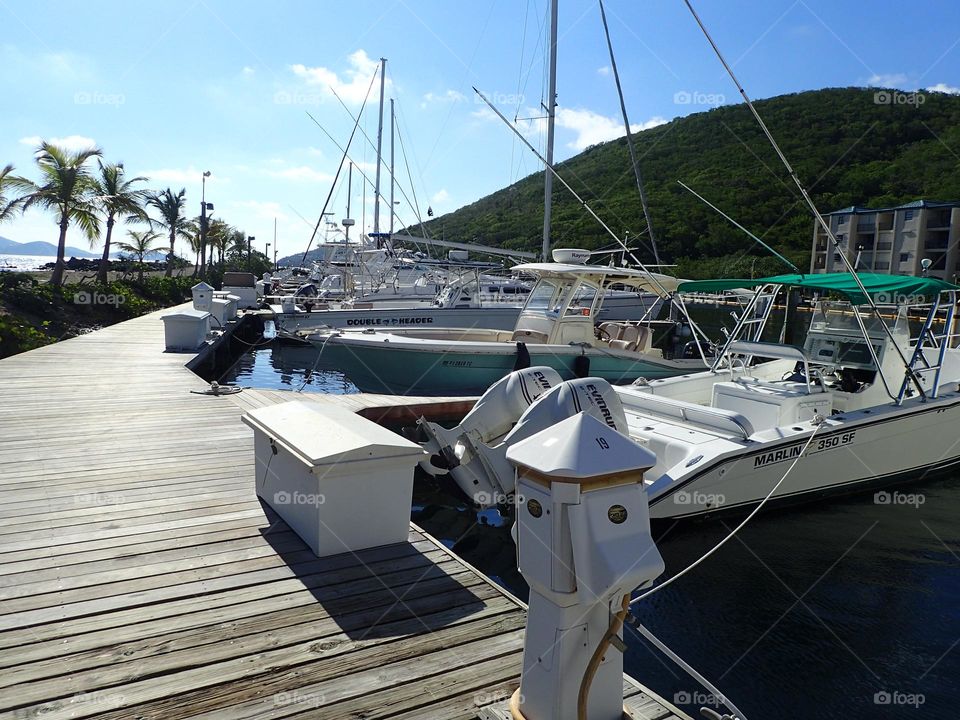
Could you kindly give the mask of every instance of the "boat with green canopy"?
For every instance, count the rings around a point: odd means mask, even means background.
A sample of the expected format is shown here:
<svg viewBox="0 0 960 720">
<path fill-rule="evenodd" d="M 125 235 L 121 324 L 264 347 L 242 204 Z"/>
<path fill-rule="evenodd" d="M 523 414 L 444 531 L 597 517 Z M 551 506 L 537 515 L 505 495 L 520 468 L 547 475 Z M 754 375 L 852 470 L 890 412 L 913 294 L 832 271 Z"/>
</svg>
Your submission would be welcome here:
<svg viewBox="0 0 960 720">
<path fill-rule="evenodd" d="M 641 380 L 630 385 L 610 387 L 597 377 L 563 382 L 540 369 L 554 383 L 518 417 L 502 417 L 486 426 L 498 428 L 501 436 L 471 434 L 471 415 L 450 431 L 424 422 L 431 458 L 443 458 L 426 469 L 449 474 L 475 500 L 508 496 L 513 490 L 513 475 L 499 459 L 511 443 L 575 411 L 594 413 L 656 454 L 657 464 L 645 474 L 652 518 L 683 518 L 740 510 L 765 502 L 781 503 L 894 483 L 960 465 L 960 385 L 960 334 L 957 327 L 957 286 L 937 278 L 838 273 L 819 275 L 792 274 L 751 279 L 688 281 L 679 284 L 681 293 L 714 293 L 750 287 L 753 292 L 709 370 L 682 376 Z M 819 293 L 805 337 L 796 345 L 763 341 L 777 298 L 796 288 Z M 482 397 L 476 408 L 489 407 Z"/>
</svg>

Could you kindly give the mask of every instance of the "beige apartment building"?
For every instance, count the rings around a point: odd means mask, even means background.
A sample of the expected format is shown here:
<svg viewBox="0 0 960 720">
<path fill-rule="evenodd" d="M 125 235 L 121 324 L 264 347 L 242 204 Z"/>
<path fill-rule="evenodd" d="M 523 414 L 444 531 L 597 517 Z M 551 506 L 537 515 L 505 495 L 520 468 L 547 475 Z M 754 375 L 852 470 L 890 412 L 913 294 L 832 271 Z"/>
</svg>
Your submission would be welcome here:
<svg viewBox="0 0 960 720">
<path fill-rule="evenodd" d="M 908 275 L 923 275 L 922 260 L 929 259 L 931 263 L 927 274 L 953 282 L 960 273 L 960 201 L 945 202 L 919 200 L 895 207 L 876 209 L 850 207 L 828 213 L 824 217 L 846 256 L 859 270 Z M 810 272 L 815 273 L 842 271 L 846 269 L 838 252 L 832 248 L 824 230 L 815 222 Z"/>
</svg>

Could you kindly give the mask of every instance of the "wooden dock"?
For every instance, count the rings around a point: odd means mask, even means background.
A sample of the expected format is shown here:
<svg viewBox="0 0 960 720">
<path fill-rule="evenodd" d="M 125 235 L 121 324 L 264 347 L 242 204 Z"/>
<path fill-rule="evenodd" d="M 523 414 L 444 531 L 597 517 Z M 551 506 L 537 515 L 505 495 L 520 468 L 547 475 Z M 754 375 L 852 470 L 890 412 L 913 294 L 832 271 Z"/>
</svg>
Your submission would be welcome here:
<svg viewBox="0 0 960 720">
<path fill-rule="evenodd" d="M 207 384 L 183 366 L 191 355 L 164 353 L 161 313 L 154 313 L 100 331 L 0 361 L 0 639 L 0 718 L 183 718 L 472 718 L 508 697 L 518 685 L 525 611 L 522 604 L 412 524 L 408 543 L 318 560 L 255 494 L 252 432 L 239 421 L 243 412 L 290 396 L 262 390 L 220 397 L 198 394 Z M 628 693 L 638 719 L 687 718 L 669 704 L 628 679 Z M 300 394 L 318 401 L 393 408 L 372 396 L 342 400 Z"/>
</svg>

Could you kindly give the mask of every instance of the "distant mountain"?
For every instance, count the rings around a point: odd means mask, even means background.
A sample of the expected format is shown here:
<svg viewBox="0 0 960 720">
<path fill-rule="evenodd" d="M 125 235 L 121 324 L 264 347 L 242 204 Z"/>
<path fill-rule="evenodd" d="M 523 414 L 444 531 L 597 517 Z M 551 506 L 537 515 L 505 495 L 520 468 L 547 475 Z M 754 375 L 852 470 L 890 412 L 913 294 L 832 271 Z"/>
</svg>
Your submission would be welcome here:
<svg viewBox="0 0 960 720">
<path fill-rule="evenodd" d="M 741 276 L 745 273 L 783 273 L 784 266 L 678 185 L 680 179 L 804 268 L 808 267 L 814 220 L 746 106 L 738 103 L 687 116 L 634 135 L 662 263 L 678 263 L 677 274 L 686 277 Z M 918 95 L 870 88 L 836 88 L 781 96 L 756 102 L 757 108 L 822 211 L 827 212 L 853 205 L 883 207 L 920 199 L 960 200 L 960 167 L 956 153 L 960 145 L 960 96 L 929 92 Z M 540 249 L 544 183 L 541 171 L 458 210 L 425 222 L 429 235 L 523 250 Z M 558 171 L 618 234 L 630 229 L 630 244 L 641 247 L 640 260 L 650 262 L 653 256 L 638 233 L 644 229 L 643 214 L 624 137 L 591 147 L 558 165 Z M 553 246 L 595 249 L 613 244 L 610 238 L 558 182 L 553 184 Z"/>
<path fill-rule="evenodd" d="M 57 246 L 48 242 L 36 241 L 25 243 L 20 243 L 0 236 L 0 254 L 6 254 L 40 256 L 57 256 Z M 100 253 L 93 253 L 89 251 L 67 246 L 65 250 L 65 257 L 90 258 L 100 257 Z"/>
<path fill-rule="evenodd" d="M 302 252 L 277 259 L 277 265 L 287 267 L 304 265 L 309 267 L 310 263 L 315 260 L 320 261 L 323 255 L 323 250 L 319 249 L 315 249 L 308 252 L 305 259 Z"/>
</svg>

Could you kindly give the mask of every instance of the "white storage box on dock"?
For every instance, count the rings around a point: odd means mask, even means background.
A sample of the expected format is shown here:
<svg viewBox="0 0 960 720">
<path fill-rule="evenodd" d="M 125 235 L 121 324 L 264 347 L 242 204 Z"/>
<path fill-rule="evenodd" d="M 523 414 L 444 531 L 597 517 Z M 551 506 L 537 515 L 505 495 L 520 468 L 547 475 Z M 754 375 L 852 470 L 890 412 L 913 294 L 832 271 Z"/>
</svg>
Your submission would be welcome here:
<svg viewBox="0 0 960 720">
<path fill-rule="evenodd" d="M 223 328 L 228 321 L 233 318 L 229 316 L 231 301 L 224 298 L 213 298 L 210 310 L 212 316 L 218 324 L 218 328 Z"/>
<path fill-rule="evenodd" d="M 214 296 L 214 288 L 205 282 L 199 282 L 191 288 L 194 309 L 204 311 L 211 311 L 211 302 Z"/>
<path fill-rule="evenodd" d="M 406 541 L 408 537 L 414 468 L 426 452 L 421 447 L 352 412 L 335 406 L 306 401 L 294 401 L 256 410 L 244 416 L 243 420 L 255 433 L 256 480 L 257 494 L 276 511 L 319 557 Z"/>
<path fill-rule="evenodd" d="M 231 294 L 226 294 L 223 299 L 229 301 L 229 305 L 227 309 L 227 319 L 232 320 L 236 319 L 238 312 L 238 304 L 240 300 L 238 296 Z"/>
<path fill-rule="evenodd" d="M 242 309 L 254 309 L 258 307 L 258 301 L 257 292 L 255 287 L 249 287 L 230 286 L 224 285 L 222 289 L 238 298 L 238 307 Z"/>
<path fill-rule="evenodd" d="M 206 311 L 191 309 L 186 309 L 162 316 L 165 332 L 165 345 L 167 350 L 176 351 L 195 351 L 204 344 L 209 328 L 211 314 Z"/>
</svg>

